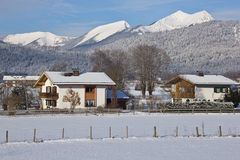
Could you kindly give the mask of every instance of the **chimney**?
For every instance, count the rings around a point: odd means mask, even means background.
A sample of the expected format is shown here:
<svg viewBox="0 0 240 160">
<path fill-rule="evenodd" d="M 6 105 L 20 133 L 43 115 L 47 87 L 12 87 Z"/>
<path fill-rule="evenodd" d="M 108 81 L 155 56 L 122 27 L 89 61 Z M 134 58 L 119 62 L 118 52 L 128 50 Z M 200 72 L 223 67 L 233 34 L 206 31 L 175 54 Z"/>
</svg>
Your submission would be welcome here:
<svg viewBox="0 0 240 160">
<path fill-rule="evenodd" d="M 198 76 L 199 76 L 203 77 L 204 75 L 203 71 L 197 71 Z"/>
<path fill-rule="evenodd" d="M 80 75 L 80 71 L 77 69 L 72 69 L 73 75 L 74 76 L 79 76 Z"/>
</svg>

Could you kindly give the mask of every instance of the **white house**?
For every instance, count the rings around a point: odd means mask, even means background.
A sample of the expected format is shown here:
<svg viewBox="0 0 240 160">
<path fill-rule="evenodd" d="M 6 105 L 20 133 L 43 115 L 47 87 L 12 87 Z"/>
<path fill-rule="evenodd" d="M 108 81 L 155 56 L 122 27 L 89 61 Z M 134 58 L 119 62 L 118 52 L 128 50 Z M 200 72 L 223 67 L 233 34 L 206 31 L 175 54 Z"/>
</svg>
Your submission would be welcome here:
<svg viewBox="0 0 240 160">
<path fill-rule="evenodd" d="M 167 82 L 167 84 L 171 84 L 171 88 L 172 100 L 173 102 L 200 101 L 223 101 L 226 93 L 228 93 L 230 89 L 230 86 L 235 85 L 239 85 L 239 83 L 221 75 L 196 75 L 184 74 L 176 77 Z"/>
<path fill-rule="evenodd" d="M 36 82 L 38 80 L 39 76 L 16 76 L 8 75 L 4 75 L 3 78 L 3 80 L 6 86 L 9 87 L 15 87 L 21 85 L 26 85 L 33 86 Z"/>
<path fill-rule="evenodd" d="M 66 108 L 70 108 L 71 106 L 70 102 L 64 101 L 64 97 L 71 91 L 77 94 L 80 100 L 80 104 L 76 105 L 75 109 L 76 108 L 95 107 L 101 106 L 105 108 L 107 101 L 107 88 L 112 87 L 116 85 L 114 81 L 108 76 L 102 72 L 89 72 L 81 74 L 77 71 L 71 73 L 57 72 L 44 72 L 40 77 L 34 86 L 41 88 L 40 96 L 42 103 L 42 108 L 45 109 L 49 107 L 54 107 L 62 109 Z"/>
</svg>

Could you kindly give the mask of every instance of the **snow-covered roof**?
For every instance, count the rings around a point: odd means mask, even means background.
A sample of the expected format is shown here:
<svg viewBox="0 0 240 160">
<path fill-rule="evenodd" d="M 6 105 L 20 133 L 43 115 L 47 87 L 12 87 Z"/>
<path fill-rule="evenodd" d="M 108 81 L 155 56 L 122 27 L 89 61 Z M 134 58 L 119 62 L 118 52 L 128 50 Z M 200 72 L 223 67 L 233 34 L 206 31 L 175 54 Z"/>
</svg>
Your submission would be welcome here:
<svg viewBox="0 0 240 160">
<path fill-rule="evenodd" d="M 181 75 L 177 76 L 179 77 L 190 82 L 194 84 L 203 85 L 238 85 L 239 83 L 221 75 L 206 75 L 202 76 L 186 74 Z"/>
<path fill-rule="evenodd" d="M 39 78 L 39 76 L 4 76 L 3 79 L 3 81 L 25 81 L 23 80 L 30 81 L 37 81 Z"/>
<path fill-rule="evenodd" d="M 53 84 L 76 84 L 97 85 L 116 85 L 114 81 L 107 75 L 103 72 L 88 72 L 81 74 L 78 76 L 64 76 L 64 72 L 45 72 L 44 75 L 46 75 L 50 80 Z"/>
</svg>

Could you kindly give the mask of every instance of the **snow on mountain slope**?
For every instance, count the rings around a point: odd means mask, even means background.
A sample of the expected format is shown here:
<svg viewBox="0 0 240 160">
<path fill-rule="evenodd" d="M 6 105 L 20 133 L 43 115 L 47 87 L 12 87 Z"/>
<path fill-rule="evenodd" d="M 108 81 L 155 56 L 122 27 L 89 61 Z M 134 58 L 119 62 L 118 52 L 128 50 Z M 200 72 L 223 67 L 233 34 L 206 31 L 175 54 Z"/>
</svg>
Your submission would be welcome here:
<svg viewBox="0 0 240 160">
<path fill-rule="evenodd" d="M 49 32 L 30 32 L 32 33 L 15 34 L 6 36 L 3 40 L 4 42 L 14 44 L 19 44 L 24 46 L 34 42 L 35 43 L 41 46 L 60 46 L 64 45 L 64 41 L 65 42 L 72 38 L 62 36 L 58 36 Z"/>
<path fill-rule="evenodd" d="M 234 34 L 234 35 L 236 39 L 236 41 L 240 42 L 240 25 L 239 27 L 235 26 L 234 28 L 233 26 Z"/>
<path fill-rule="evenodd" d="M 199 12 L 192 14 L 185 13 L 181 11 L 178 11 L 156 22 L 149 26 L 141 26 L 132 30 L 132 32 L 137 32 L 141 33 L 150 32 L 159 32 L 163 31 L 176 29 L 190 26 L 191 25 L 197 24 L 214 20 L 213 18 L 208 12 L 204 11 Z"/>
<path fill-rule="evenodd" d="M 93 29 L 84 35 L 80 37 L 75 40 L 75 45 L 74 43 L 73 47 L 76 47 L 85 43 L 90 42 L 98 42 L 103 40 L 111 36 L 112 35 L 122 31 L 129 28 L 131 26 L 125 21 L 118 21 L 116 22 L 104 25 L 99 26 Z"/>
</svg>

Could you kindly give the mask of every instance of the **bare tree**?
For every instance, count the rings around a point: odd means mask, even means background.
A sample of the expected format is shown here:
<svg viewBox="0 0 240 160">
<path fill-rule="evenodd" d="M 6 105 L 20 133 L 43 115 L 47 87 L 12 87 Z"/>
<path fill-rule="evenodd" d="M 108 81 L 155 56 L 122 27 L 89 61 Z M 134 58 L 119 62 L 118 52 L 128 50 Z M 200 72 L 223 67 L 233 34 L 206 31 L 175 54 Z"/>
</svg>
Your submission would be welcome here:
<svg viewBox="0 0 240 160">
<path fill-rule="evenodd" d="M 90 60 L 93 65 L 92 70 L 92 71 L 99 72 L 105 72 L 110 64 L 111 63 L 112 63 L 108 55 L 109 55 L 109 50 L 95 50 L 90 57 Z"/>
<path fill-rule="evenodd" d="M 169 57 L 164 50 L 156 48 L 155 46 L 141 45 L 139 45 L 132 50 L 132 57 L 133 67 L 135 68 L 135 72 L 136 76 L 140 81 L 142 93 L 142 96 L 145 97 L 146 88 L 147 89 L 148 89 L 149 94 L 151 97 L 153 90 L 154 92 L 154 87 L 157 80 L 158 76 L 160 76 L 167 67 L 170 61 Z"/>
<path fill-rule="evenodd" d="M 112 51 L 106 50 L 98 50 L 94 52 L 91 57 L 91 60 L 93 64 L 93 71 L 99 71 L 104 72 L 113 79 L 114 83 L 115 81 L 117 85 L 116 84 L 117 89 L 121 89 L 124 88 L 125 80 L 127 73 L 128 64 L 127 61 L 127 57 L 126 53 L 120 50 L 110 50 Z"/>
<path fill-rule="evenodd" d="M 22 95 L 20 90 L 22 90 L 18 87 L 15 87 L 12 91 L 10 95 L 6 98 L 7 107 L 9 114 L 9 115 L 13 115 L 15 114 L 17 109 L 21 106 L 24 99 L 24 97 Z"/>
<path fill-rule="evenodd" d="M 78 92 L 73 91 L 72 89 L 68 89 L 68 91 L 67 91 L 65 96 L 63 98 L 63 102 L 70 102 L 71 106 L 70 107 L 71 112 L 73 112 L 76 106 L 81 104 L 80 102 L 80 98 Z"/>
</svg>

